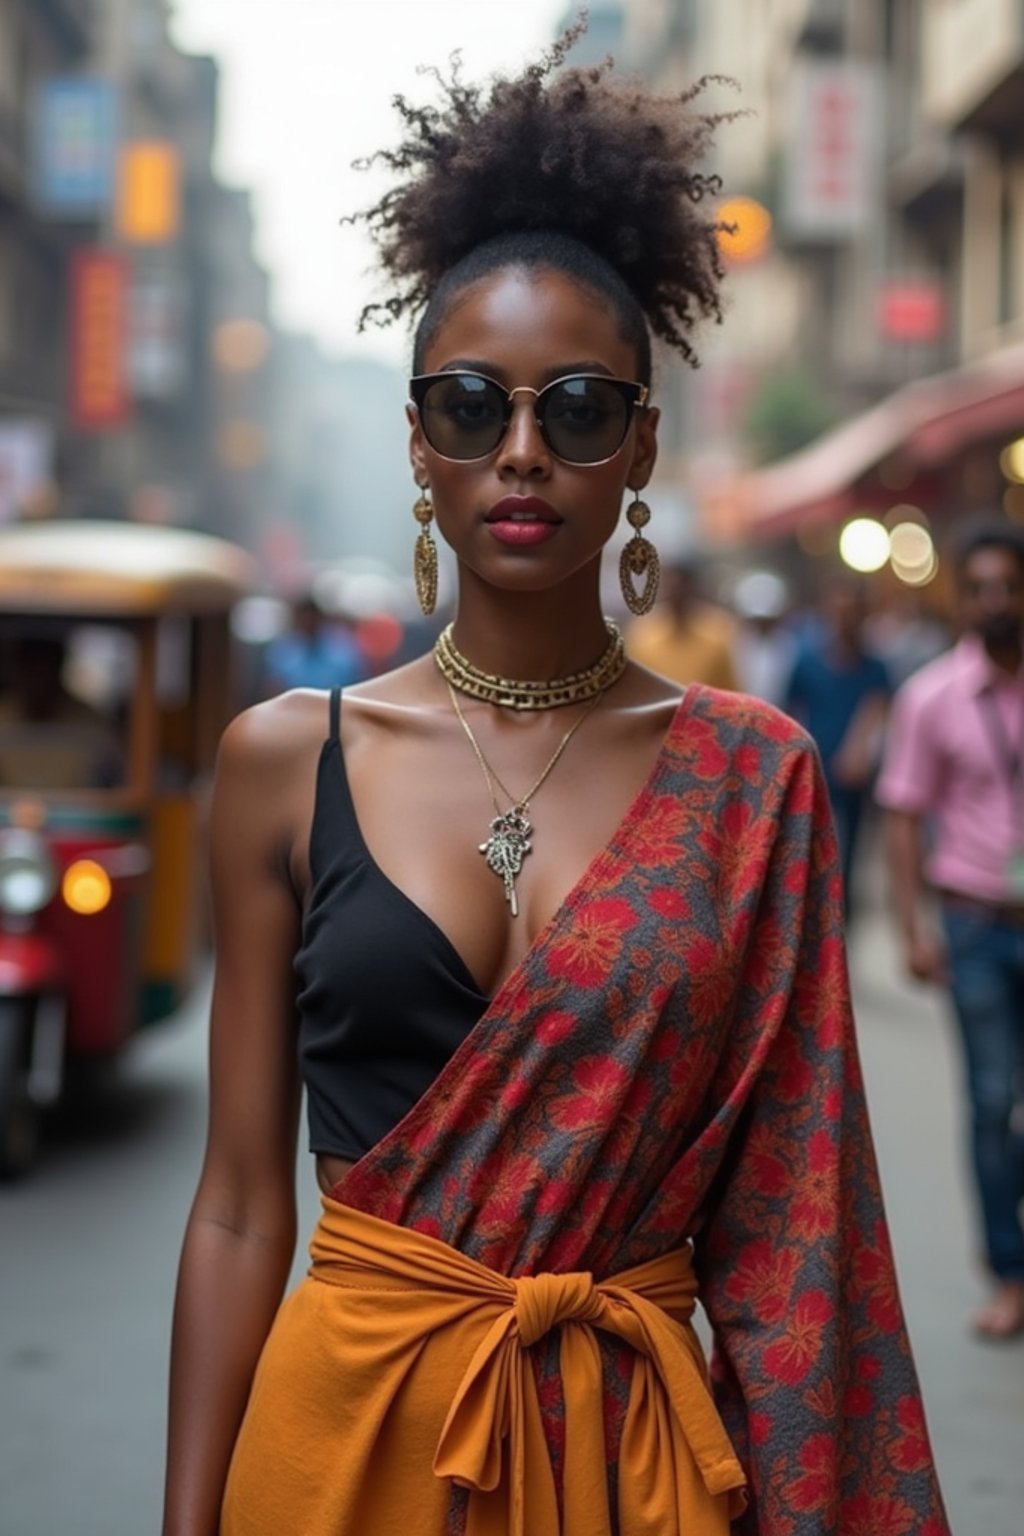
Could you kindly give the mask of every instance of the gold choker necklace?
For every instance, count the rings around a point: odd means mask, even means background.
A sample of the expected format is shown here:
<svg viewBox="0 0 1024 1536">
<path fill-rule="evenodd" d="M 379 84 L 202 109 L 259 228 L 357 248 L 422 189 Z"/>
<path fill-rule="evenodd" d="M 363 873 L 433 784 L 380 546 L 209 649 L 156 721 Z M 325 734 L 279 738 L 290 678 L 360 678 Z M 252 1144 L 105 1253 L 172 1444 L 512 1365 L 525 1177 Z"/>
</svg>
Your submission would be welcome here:
<svg viewBox="0 0 1024 1536">
<path fill-rule="evenodd" d="M 450 686 L 462 693 L 498 706 L 518 710 L 544 710 L 586 702 L 597 697 L 620 678 L 626 667 L 625 649 L 620 631 L 613 621 L 605 619 L 609 642 L 599 659 L 588 668 L 566 676 L 545 681 L 526 681 L 512 680 L 488 673 L 474 666 L 454 645 L 450 623 L 442 632 L 434 646 L 434 656 L 441 673 Z"/>
</svg>

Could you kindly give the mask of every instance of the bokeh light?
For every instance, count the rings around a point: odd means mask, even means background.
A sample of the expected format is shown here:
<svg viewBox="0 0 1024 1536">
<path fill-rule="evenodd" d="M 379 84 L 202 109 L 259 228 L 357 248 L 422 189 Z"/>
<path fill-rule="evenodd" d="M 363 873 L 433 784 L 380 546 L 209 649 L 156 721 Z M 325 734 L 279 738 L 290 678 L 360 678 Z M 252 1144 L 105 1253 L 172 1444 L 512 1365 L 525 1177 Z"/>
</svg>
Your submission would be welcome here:
<svg viewBox="0 0 1024 1536">
<path fill-rule="evenodd" d="M 913 587 L 922 587 L 927 585 L 937 576 L 939 569 L 939 562 L 938 557 L 933 549 L 931 557 L 927 564 L 919 568 L 907 569 L 894 566 L 894 571 L 900 581 L 905 585 Z"/>
<path fill-rule="evenodd" d="M 718 243 L 723 255 L 731 262 L 741 265 L 755 261 L 765 254 L 771 242 L 772 217 L 767 208 L 753 198 L 743 196 L 727 199 L 717 210 L 721 223 L 735 226 L 730 230 L 718 229 Z"/>
<path fill-rule="evenodd" d="M 110 876 L 100 864 L 90 859 L 80 859 L 71 864 L 65 872 L 62 882 L 63 899 L 70 910 L 80 915 L 94 915 L 105 909 L 110 903 L 112 892 Z"/>
<path fill-rule="evenodd" d="M 928 565 L 934 553 L 933 539 L 927 529 L 917 522 L 900 522 L 890 531 L 890 543 L 891 559 L 894 567 L 899 566 L 910 569 L 923 567 Z"/>
<path fill-rule="evenodd" d="M 839 544 L 840 555 L 845 564 L 858 573 L 867 574 L 879 570 L 890 557 L 890 534 L 878 519 L 858 516 L 845 525 L 840 535 Z"/>
<path fill-rule="evenodd" d="M 1024 436 L 1012 442 L 1004 448 L 1000 457 L 1000 466 L 1004 475 L 1007 479 L 1019 484 L 1024 484 Z"/>
<path fill-rule="evenodd" d="M 225 373 L 247 373 L 258 369 L 266 359 L 269 348 L 269 334 L 266 328 L 260 321 L 251 319 L 235 319 L 222 322 L 213 332 L 211 345 L 216 363 Z"/>
<path fill-rule="evenodd" d="M 1006 488 L 1003 498 L 1003 508 L 1007 516 L 1013 521 L 1024 523 L 1024 485 L 1013 484 Z"/>
<path fill-rule="evenodd" d="M 929 519 L 921 507 L 912 503 L 904 502 L 893 505 L 886 513 L 884 519 L 885 526 L 891 530 L 898 525 L 907 523 L 923 525 L 926 529 L 929 525 Z"/>
<path fill-rule="evenodd" d="M 898 523 L 890 532 L 890 555 L 892 568 L 898 579 L 906 585 L 921 586 L 932 580 L 937 572 L 938 564 L 933 540 L 927 528 L 916 522 Z"/>
</svg>

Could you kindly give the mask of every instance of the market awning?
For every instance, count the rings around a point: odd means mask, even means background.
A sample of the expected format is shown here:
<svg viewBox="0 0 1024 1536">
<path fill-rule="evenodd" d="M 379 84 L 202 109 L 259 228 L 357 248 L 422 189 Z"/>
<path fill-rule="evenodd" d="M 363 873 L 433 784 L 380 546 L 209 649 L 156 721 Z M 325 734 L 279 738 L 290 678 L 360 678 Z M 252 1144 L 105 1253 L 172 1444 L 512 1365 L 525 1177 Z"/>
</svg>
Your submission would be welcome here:
<svg viewBox="0 0 1024 1536">
<path fill-rule="evenodd" d="M 969 365 L 911 383 L 798 452 L 745 477 L 740 489 L 749 531 L 756 537 L 779 537 L 802 527 L 837 522 L 863 504 L 865 496 L 885 490 L 875 477 L 879 466 L 898 452 L 902 466 L 910 472 L 933 470 L 970 444 L 1003 434 L 1024 433 L 1024 344 L 1000 351 Z"/>
</svg>

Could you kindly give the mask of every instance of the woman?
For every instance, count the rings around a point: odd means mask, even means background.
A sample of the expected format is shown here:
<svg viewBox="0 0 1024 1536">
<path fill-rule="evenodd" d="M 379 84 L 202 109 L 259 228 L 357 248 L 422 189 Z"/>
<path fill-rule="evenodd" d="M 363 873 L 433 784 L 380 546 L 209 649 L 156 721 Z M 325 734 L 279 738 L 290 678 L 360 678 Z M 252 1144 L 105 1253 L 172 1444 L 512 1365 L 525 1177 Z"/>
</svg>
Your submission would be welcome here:
<svg viewBox="0 0 1024 1536">
<path fill-rule="evenodd" d="M 564 45 L 543 65 L 481 93 L 453 79 L 441 110 L 401 106 L 408 134 L 390 161 L 406 180 L 370 213 L 398 290 L 387 310 L 418 313 L 409 414 L 417 518 L 416 581 L 426 609 L 436 594 L 432 518 L 458 560 L 458 619 L 432 655 L 344 694 L 294 693 L 249 712 L 227 731 L 218 767 L 212 849 L 217 938 L 209 1147 L 185 1242 L 176 1312 L 166 1536 L 409 1536 L 624 1536 L 758 1532 L 763 1536 L 946 1531 L 894 1280 L 852 1036 L 842 938 L 840 879 L 819 765 L 799 728 L 761 704 L 694 686 L 682 690 L 626 661 L 599 605 L 599 561 L 628 494 L 635 533 L 621 562 L 624 591 L 635 612 L 652 603 L 657 565 L 639 495 L 654 468 L 658 411 L 649 403 L 651 330 L 690 359 L 693 319 L 719 313 L 715 227 L 701 203 L 717 186 L 692 168 L 714 125 L 682 102 L 615 88 L 604 71 L 555 73 Z M 310 1278 L 278 1308 L 296 1237 L 292 1172 L 302 1068 L 324 1207 Z M 716 1335 L 713 1401 L 689 1319 L 698 1289 Z"/>
</svg>

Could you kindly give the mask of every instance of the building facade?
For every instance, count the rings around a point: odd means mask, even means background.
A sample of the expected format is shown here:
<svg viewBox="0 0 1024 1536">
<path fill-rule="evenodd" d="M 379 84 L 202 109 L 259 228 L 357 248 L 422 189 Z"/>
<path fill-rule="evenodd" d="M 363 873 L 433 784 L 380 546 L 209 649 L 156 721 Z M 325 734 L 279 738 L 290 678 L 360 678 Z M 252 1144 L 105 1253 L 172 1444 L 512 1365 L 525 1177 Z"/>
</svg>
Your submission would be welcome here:
<svg viewBox="0 0 1024 1536">
<path fill-rule="evenodd" d="M 686 486 L 699 508 L 705 539 L 779 541 L 804 531 L 808 546 L 829 547 L 829 535 L 858 510 L 882 517 L 906 505 L 944 529 L 967 509 L 1001 506 L 1013 516 L 1024 516 L 1024 492 L 1013 470 L 1024 450 L 1011 451 L 1024 430 L 1024 6 L 1010 0 L 634 0 L 625 6 L 626 59 L 669 88 L 711 73 L 735 77 L 746 117 L 721 126 L 717 156 L 724 197 L 748 196 L 771 216 L 771 238 L 753 259 L 730 260 L 727 325 L 700 341 L 705 367 L 687 382 L 668 459 L 675 482 Z"/>
<path fill-rule="evenodd" d="M 220 75 L 213 59 L 186 55 L 171 40 L 167 0 L 0 0 L 0 520 L 53 514 L 126 518 L 208 528 L 254 545 L 274 505 L 272 434 L 275 404 L 268 275 L 254 253 L 254 227 L 249 194 L 219 185 L 212 170 Z M 231 326 L 248 327 L 249 347 L 231 351 Z"/>
<path fill-rule="evenodd" d="M 1024 9 L 1013 0 L 889 0 L 875 7 L 875 24 L 866 38 L 884 72 L 882 171 L 873 264 L 866 269 L 875 312 L 861 308 L 859 318 L 874 365 L 866 374 L 869 409 L 844 422 L 821 443 L 752 479 L 750 505 L 753 529 L 770 536 L 837 524 L 860 511 L 890 524 L 894 515 L 916 515 L 945 536 L 966 512 L 1001 509 L 1013 518 L 1024 518 L 1024 150 Z M 847 364 L 840 333 L 832 331 L 825 342 L 841 369 Z M 848 13 L 831 46 L 848 50 L 852 34 Z M 858 314 L 846 292 L 847 311 Z"/>
<path fill-rule="evenodd" d="M 42 508 L 51 494 L 57 459 L 62 447 L 66 375 L 67 310 L 71 253 L 82 225 L 40 218 L 34 205 L 30 134 L 40 83 L 46 78 L 81 68 L 92 46 L 94 15 L 86 0 L 51 0 L 32 6 L 20 0 L 0 0 L 0 518 L 12 516 L 22 507 Z"/>
</svg>

